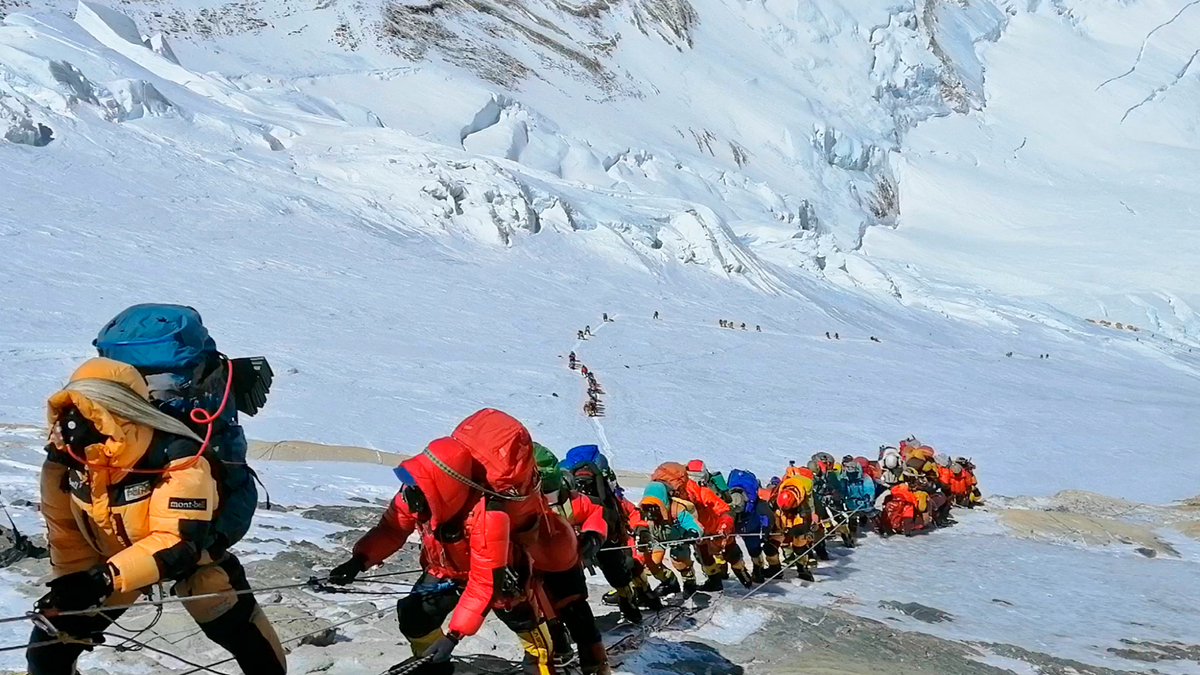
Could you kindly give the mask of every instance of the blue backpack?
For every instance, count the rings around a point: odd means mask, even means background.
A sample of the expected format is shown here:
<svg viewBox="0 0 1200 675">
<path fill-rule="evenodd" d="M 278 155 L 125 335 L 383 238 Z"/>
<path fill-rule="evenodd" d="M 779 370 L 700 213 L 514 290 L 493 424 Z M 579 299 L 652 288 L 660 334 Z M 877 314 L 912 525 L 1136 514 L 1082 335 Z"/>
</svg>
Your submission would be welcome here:
<svg viewBox="0 0 1200 675">
<path fill-rule="evenodd" d="M 755 512 L 760 484 L 755 475 L 751 472 L 739 469 L 734 469 L 730 474 L 728 481 L 728 490 L 741 489 L 746 496 L 746 500 L 745 512 L 750 513 Z"/>
<path fill-rule="evenodd" d="M 872 511 L 875 497 L 875 485 L 873 480 L 861 472 L 849 475 L 844 478 L 845 500 L 845 506 L 849 509 L 855 509 L 868 512 Z"/>
<path fill-rule="evenodd" d="M 133 365 L 145 377 L 150 389 L 151 402 L 163 412 L 181 421 L 203 438 L 208 426 L 198 424 L 189 416 L 196 408 L 212 414 L 227 400 L 222 414 L 213 421 L 210 449 L 216 460 L 214 467 L 220 490 L 220 506 L 214 521 L 215 540 L 211 548 L 222 551 L 239 541 L 248 531 L 257 503 L 256 475 L 247 464 L 247 442 L 238 418 L 238 410 L 252 416 L 264 405 L 274 375 L 265 358 L 257 357 L 230 360 L 220 353 L 195 309 L 179 305 L 143 304 L 127 308 L 104 326 L 93 344 L 101 356 Z"/>
<path fill-rule="evenodd" d="M 563 461 L 558 465 L 563 468 L 573 472 L 580 464 L 589 463 L 595 464 L 607 477 L 612 473 L 607 459 L 600 451 L 598 445 L 592 445 L 582 445 L 571 448 L 567 453 Z"/>
</svg>

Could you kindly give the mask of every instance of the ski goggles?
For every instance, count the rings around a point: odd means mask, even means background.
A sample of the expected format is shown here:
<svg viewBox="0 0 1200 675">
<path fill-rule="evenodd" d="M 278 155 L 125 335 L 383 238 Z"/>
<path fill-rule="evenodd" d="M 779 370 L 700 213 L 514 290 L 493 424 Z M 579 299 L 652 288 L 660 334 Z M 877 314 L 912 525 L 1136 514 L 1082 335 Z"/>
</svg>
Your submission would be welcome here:
<svg viewBox="0 0 1200 675">
<path fill-rule="evenodd" d="M 392 469 L 402 485 L 400 492 L 401 498 L 408 510 L 420 520 L 428 520 L 431 516 L 431 511 L 427 499 L 410 472 L 402 466 Z"/>
</svg>

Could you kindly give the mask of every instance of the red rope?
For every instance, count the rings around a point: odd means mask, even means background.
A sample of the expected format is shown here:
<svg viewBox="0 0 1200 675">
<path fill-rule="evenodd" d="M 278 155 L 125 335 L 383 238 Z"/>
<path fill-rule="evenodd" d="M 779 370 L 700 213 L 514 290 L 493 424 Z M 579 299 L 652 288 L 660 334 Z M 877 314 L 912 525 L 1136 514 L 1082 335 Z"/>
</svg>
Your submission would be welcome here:
<svg viewBox="0 0 1200 675">
<path fill-rule="evenodd" d="M 233 369 L 228 361 L 224 361 L 227 372 L 227 380 L 222 399 L 218 408 L 214 413 L 210 414 L 203 408 L 198 407 L 190 411 L 189 417 L 194 423 L 208 425 L 204 439 L 197 453 L 181 465 L 159 469 L 139 469 L 135 468 L 121 469 L 102 464 L 90 462 L 86 458 L 78 456 L 70 446 L 66 446 L 67 453 L 76 461 L 90 468 L 115 470 L 138 474 L 162 474 L 189 469 L 196 464 L 210 444 L 215 422 L 222 414 L 227 404 L 232 387 L 233 375 Z"/>
</svg>

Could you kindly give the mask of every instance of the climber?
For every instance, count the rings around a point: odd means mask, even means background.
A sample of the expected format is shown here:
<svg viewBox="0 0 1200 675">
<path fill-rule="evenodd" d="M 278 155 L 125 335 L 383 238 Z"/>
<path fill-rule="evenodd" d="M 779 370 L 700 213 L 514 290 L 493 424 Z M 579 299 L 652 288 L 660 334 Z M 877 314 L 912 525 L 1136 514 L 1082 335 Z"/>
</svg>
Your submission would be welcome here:
<svg viewBox="0 0 1200 675">
<path fill-rule="evenodd" d="M 842 515 L 845 510 L 843 505 L 840 478 L 835 458 L 827 452 L 818 452 L 813 455 L 807 467 L 812 474 L 812 484 L 811 493 L 815 511 L 819 519 L 814 533 L 817 543 L 814 549 L 818 558 L 826 561 L 830 559 L 827 547 L 827 539 L 824 535 L 827 530 L 838 533 L 848 547 L 852 545 L 849 538 L 849 530 Z"/>
<path fill-rule="evenodd" d="M 927 511 L 927 494 L 917 489 L 920 473 L 914 468 L 905 468 L 903 472 L 903 480 L 889 488 L 876 499 L 875 508 L 880 511 L 879 526 L 881 536 L 902 533 L 906 536 L 912 536 L 925 528 L 924 518 Z"/>
<path fill-rule="evenodd" d="M 851 541 L 857 541 L 860 526 L 865 526 L 874 519 L 874 503 L 876 495 L 875 483 L 863 470 L 862 464 L 848 456 L 842 462 L 842 485 L 845 507 L 850 513 L 847 525 L 851 536 Z"/>
<path fill-rule="evenodd" d="M 756 325 L 756 332 L 763 332 L 761 331 L 761 327 L 760 325 Z"/>
<path fill-rule="evenodd" d="M 882 491 L 903 481 L 903 462 L 899 450 L 896 448 L 888 446 L 882 446 L 879 463 L 880 469 L 880 475 L 878 479 L 881 490 Z"/>
<path fill-rule="evenodd" d="M 544 572 L 541 576 L 543 586 L 551 600 L 557 618 L 549 621 L 556 663 L 565 664 L 573 658 L 570 640 L 578 646 L 579 666 L 585 674 L 610 673 L 607 656 L 589 601 L 584 566 L 592 570 L 599 565 L 599 552 L 608 536 L 608 525 L 603 508 L 588 497 L 573 490 L 560 469 L 557 457 L 547 448 L 535 442 L 533 446 L 541 483 L 541 490 L 550 509 L 572 525 L 578 541 L 580 564 L 569 570 L 554 573 Z"/>
<path fill-rule="evenodd" d="M 577 332 L 577 339 L 581 341 L 585 340 L 585 336 L 582 330 L 578 331 Z"/>
<path fill-rule="evenodd" d="M 728 577 L 728 569 L 732 567 L 736 577 L 745 585 L 749 586 L 750 576 L 745 567 L 742 552 L 736 537 L 726 538 L 724 548 L 718 546 L 716 542 L 706 542 L 710 554 L 715 557 L 712 575 L 722 580 Z M 722 472 L 710 472 L 702 460 L 692 460 L 687 464 L 688 477 L 701 487 L 709 489 L 723 502 L 732 506 L 730 501 L 729 486 Z M 731 508 L 730 517 L 734 517 L 734 512 Z"/>
<path fill-rule="evenodd" d="M 592 336 L 592 333 L 590 329 L 590 325 L 586 325 L 584 331 L 584 335 L 588 336 Z"/>
<path fill-rule="evenodd" d="M 653 314 L 653 318 L 654 320 L 658 320 L 660 319 L 659 312 L 656 310 Z"/>
<path fill-rule="evenodd" d="M 285 655 L 275 632 L 252 593 L 240 561 L 218 543 L 215 523 L 221 495 L 217 464 L 207 443 L 185 425 L 151 405 L 148 382 L 132 365 L 95 357 L 77 368 L 67 385 L 48 399 L 48 420 L 51 433 L 41 474 L 41 513 L 47 527 L 52 577 L 49 591 L 35 606 L 55 630 L 78 640 L 33 647 L 53 640 L 50 632 L 35 623 L 26 657 L 30 675 L 72 675 L 82 652 L 103 641 L 103 633 L 125 610 L 62 615 L 95 607 L 129 605 L 156 582 L 175 582 L 171 591 L 181 598 L 221 593 L 220 599 L 200 598 L 182 603 L 207 637 L 232 653 L 243 673 L 285 674 Z"/>
<path fill-rule="evenodd" d="M 741 537 L 753 567 L 749 580 L 754 583 L 763 583 L 765 564 L 762 553 L 762 534 L 770 533 L 773 517 L 769 503 L 770 496 L 761 500 L 762 489 L 756 476 L 751 472 L 735 468 L 731 473 L 729 479 L 728 499 L 735 522 L 735 532 L 746 536 Z M 744 562 L 741 566 L 733 565 L 735 575 L 744 585 L 748 585 Z M 726 561 L 731 558 L 726 553 Z"/>
<path fill-rule="evenodd" d="M 731 536 L 734 526 L 733 519 L 729 512 L 729 505 L 710 488 L 701 485 L 690 476 L 695 475 L 706 481 L 709 473 L 701 460 L 694 460 L 688 464 L 697 470 L 690 473 L 688 468 L 675 462 L 662 463 L 651 475 L 651 480 L 664 482 L 671 489 L 671 496 L 682 499 L 694 505 L 696 516 L 705 534 L 713 536 L 695 543 L 695 549 L 706 576 L 702 589 L 708 591 L 722 591 L 722 580 L 727 576 L 726 563 L 719 558 L 728 548 L 737 548 L 736 538 Z M 740 548 L 735 556 L 740 560 Z"/>
<path fill-rule="evenodd" d="M 955 506 L 971 508 L 972 506 L 970 499 L 970 487 L 967 476 L 962 465 L 957 462 L 952 462 L 950 469 L 950 477 L 949 482 L 952 500 Z"/>
<path fill-rule="evenodd" d="M 430 659 L 411 672 L 416 675 L 452 673 L 452 652 L 463 638 L 477 633 L 490 610 L 518 635 L 526 654 L 521 669 L 527 674 L 547 675 L 556 672 L 545 604 L 535 601 L 534 580 L 544 580 L 542 586 L 551 604 L 568 597 L 544 575 L 571 571 L 579 566 L 577 543 L 570 525 L 548 509 L 539 492 L 531 438 L 519 422 L 498 410 L 484 409 L 465 419 L 450 436 L 432 441 L 422 454 L 404 461 L 394 471 L 402 486 L 377 524 L 354 545 L 352 558 L 330 571 L 329 582 L 348 585 L 363 571 L 380 563 L 399 550 L 414 529 L 420 535 L 423 573 L 409 594 L 398 603 L 399 628 L 409 641 L 414 655 Z M 442 623 L 450 616 L 449 631 L 443 634 Z"/>
<path fill-rule="evenodd" d="M 657 611 L 662 608 L 661 602 L 651 593 L 644 565 L 635 558 L 630 537 L 631 528 L 645 524 L 638 515 L 638 509 L 621 495 L 621 489 L 605 457 L 595 445 L 582 445 L 571 449 L 559 467 L 570 473 L 576 491 L 588 497 L 602 509 L 608 532 L 604 547 L 597 553 L 597 563 L 606 580 L 613 588 L 612 603 L 617 605 L 624 617 L 633 623 L 640 623 L 642 617 L 639 606 L 645 606 Z"/>
<path fill-rule="evenodd" d="M 819 535 L 813 525 L 820 520 L 813 508 L 812 489 L 812 480 L 796 470 L 782 480 L 771 504 L 774 514 L 773 533 L 762 548 L 768 564 L 764 572 L 767 580 L 778 578 L 783 572 L 782 560 L 794 565 L 800 579 L 814 581 L 812 571 L 818 565 L 813 555 L 815 538 Z"/>
<path fill-rule="evenodd" d="M 639 516 L 642 524 L 634 528 L 634 537 L 648 570 L 661 582 L 655 593 L 660 597 L 680 592 L 680 585 L 674 574 L 667 570 L 663 562 L 668 550 L 672 565 L 683 579 L 683 591 L 688 595 L 694 594 L 698 588 L 696 582 L 689 540 L 703 536 L 704 532 L 695 515 L 695 507 L 691 502 L 671 496 L 668 486 L 663 482 L 651 481 L 645 489 L 639 507 Z"/>
<path fill-rule="evenodd" d="M 965 506 L 972 508 L 977 505 L 982 503 L 982 497 L 975 474 L 976 469 L 971 459 L 963 457 L 960 457 L 955 460 L 962 468 L 962 472 L 966 479 L 968 486 L 968 497 Z"/>
<path fill-rule="evenodd" d="M 568 356 L 569 366 L 570 370 L 575 370 L 577 366 L 577 357 L 574 351 L 571 351 Z"/>
</svg>

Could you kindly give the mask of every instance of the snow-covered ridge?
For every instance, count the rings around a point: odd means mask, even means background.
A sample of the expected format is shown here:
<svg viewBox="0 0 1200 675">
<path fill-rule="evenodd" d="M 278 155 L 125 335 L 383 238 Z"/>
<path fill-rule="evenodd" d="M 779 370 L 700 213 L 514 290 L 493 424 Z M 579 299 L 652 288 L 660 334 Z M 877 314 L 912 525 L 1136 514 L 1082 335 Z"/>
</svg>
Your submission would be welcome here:
<svg viewBox="0 0 1200 675">
<path fill-rule="evenodd" d="M 9 37 L 23 44 L 24 57 L 7 57 L 0 101 L 0 137 L 36 147 L 64 137 L 89 105 L 108 121 L 131 122 L 153 137 L 146 116 L 180 117 L 219 141 L 167 136 L 198 148 L 249 147 L 311 155 L 318 164 L 343 164 L 336 150 L 370 138 L 375 159 L 344 174 L 310 166 L 327 190 L 323 208 L 351 208 L 374 229 L 514 246 L 547 223 L 555 230 L 597 232 L 576 242 L 606 264 L 631 265 L 657 276 L 677 264 L 774 292 L 805 292 L 793 273 L 926 308 L 974 305 L 953 315 L 970 319 L 1011 302 L 1053 324 L 1043 302 L 1082 318 L 1123 319 L 1190 342 L 1196 334 L 1186 207 L 1192 188 L 1168 177 L 1189 174 L 1190 160 L 1170 146 L 1185 147 L 1195 56 L 1187 38 L 1198 13 L 1183 0 L 1110 6 L 1079 0 L 1033 5 L 987 0 L 875 3 L 829 0 L 802 3 L 705 0 L 576 3 L 475 0 L 296 4 L 279 0 L 242 3 L 190 0 L 119 6 L 135 23 L 109 10 L 56 0 L 46 6 L 73 13 L 89 37 L 74 34 L 75 54 L 35 38 L 41 32 L 72 34 L 57 18 L 12 16 Z M 1022 114 L 1028 90 L 1049 107 L 1045 115 Z M 1116 156 L 1134 162 L 1145 179 L 1131 187 Z M 163 80 L 189 89 L 196 99 L 166 93 Z M 23 82 L 35 82 L 53 92 L 30 98 Z M 51 61 L 71 66 L 56 78 L 47 73 Z M 398 167 L 406 173 L 405 188 L 391 188 Z"/>
<path fill-rule="evenodd" d="M 423 5 L 388 2 L 298 9 L 271 1 L 233 6 L 201 2 L 122 7 L 142 24 L 99 4 L 80 3 L 73 26 L 54 16 L 10 16 L 5 60 L 4 137 L 34 146 L 65 135 L 90 108 L 112 123 L 164 116 L 185 120 L 200 134 L 217 133 L 225 142 L 305 155 L 303 135 L 337 135 L 336 147 L 351 148 L 365 138 L 381 150 L 374 161 L 339 174 L 339 157 L 325 139 L 308 167 L 341 199 L 360 203 L 385 230 L 463 235 L 487 243 L 513 245 L 515 232 L 538 233 L 545 222 L 567 230 L 607 228 L 616 236 L 601 254 L 653 270 L 670 261 L 689 263 L 771 292 L 785 289 L 771 265 L 819 271 L 828 265 L 843 267 L 842 254 L 858 247 L 867 225 L 896 223 L 898 188 L 888 160 L 904 130 L 915 121 L 961 108 L 965 90 L 981 105 L 983 79 L 971 44 L 997 36 L 1003 17 L 992 5 L 929 5 L 920 16 L 871 10 L 865 18 L 835 4 L 798 17 L 781 6 L 659 1 L 627 4 L 493 3 L 482 1 Z M 821 94 L 848 73 L 852 100 L 829 107 Z M 479 78 L 430 78 L 442 60 Z M 730 57 L 733 38 L 746 48 L 752 75 Z M 398 67 L 412 59 L 434 59 L 419 69 Z M 859 27 L 864 18 L 886 27 L 873 31 Z M 221 57 L 206 45 L 224 44 Z M 950 52 L 941 44 L 966 42 Z M 204 73 L 214 65 L 227 74 Z"/>
</svg>

